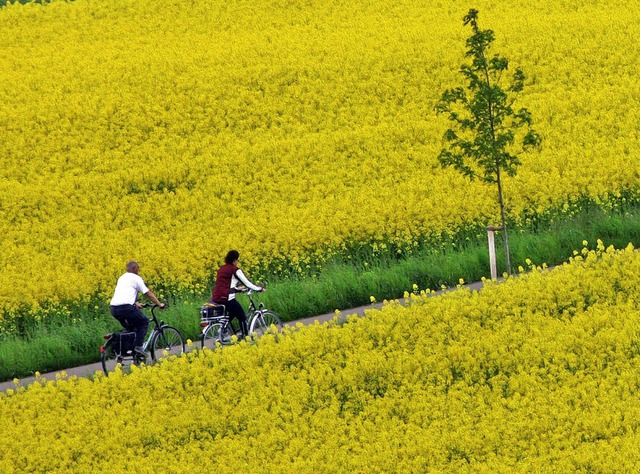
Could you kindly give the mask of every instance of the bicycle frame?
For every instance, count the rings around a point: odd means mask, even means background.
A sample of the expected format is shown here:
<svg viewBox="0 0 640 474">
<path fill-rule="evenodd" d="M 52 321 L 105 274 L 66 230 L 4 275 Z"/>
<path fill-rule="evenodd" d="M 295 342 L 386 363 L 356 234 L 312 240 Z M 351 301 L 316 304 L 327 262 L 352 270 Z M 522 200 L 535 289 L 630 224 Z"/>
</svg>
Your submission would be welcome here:
<svg viewBox="0 0 640 474">
<path fill-rule="evenodd" d="M 145 341 L 142 346 L 144 351 L 147 352 L 150 345 L 156 333 L 161 332 L 160 329 L 164 324 L 164 321 L 158 319 L 154 311 L 159 307 L 154 304 L 151 308 L 151 312 L 152 316 L 151 321 L 154 325 L 152 331 L 148 333 L 147 339 Z"/>
<path fill-rule="evenodd" d="M 256 305 L 253 298 L 253 290 L 249 289 L 243 292 L 244 293 L 248 296 L 249 302 L 249 311 L 251 312 L 255 312 L 260 311 L 264 309 L 264 305 L 261 301 L 256 307 Z"/>
<path fill-rule="evenodd" d="M 106 342 L 101 348 L 103 368 L 106 374 L 110 369 L 107 366 L 109 360 L 114 360 L 118 363 L 125 364 L 131 362 L 136 365 L 142 362 L 146 362 L 149 354 L 154 363 L 163 355 L 177 355 L 182 354 L 185 350 L 185 340 L 179 330 L 172 326 L 165 324 L 163 320 L 159 320 L 155 312 L 159 306 L 153 305 L 151 308 L 151 317 L 150 322 L 154 325 L 142 345 L 142 349 L 145 355 L 137 353 L 133 350 L 122 351 L 120 346 L 116 349 L 111 342 L 115 333 L 110 334 L 105 336 Z M 142 307 L 147 307 L 147 305 L 142 305 Z"/>
<path fill-rule="evenodd" d="M 142 348 L 146 352 L 155 333 L 159 332 L 158 327 L 163 324 L 163 321 L 158 321 L 155 312 L 156 305 L 154 305 L 151 310 L 152 315 L 151 322 L 153 322 L 154 326 L 151 332 L 149 332 L 147 337 L 143 344 Z M 126 359 L 133 359 L 134 355 L 132 350 L 130 354 L 126 353 L 122 353 L 118 351 L 114 351 L 117 356 Z M 112 333 L 105 336 L 106 342 L 110 341 L 115 333 Z M 101 350 L 103 350 L 105 346 L 101 346 Z M 147 307 L 144 304 L 143 307 Z"/>
<path fill-rule="evenodd" d="M 253 289 L 240 290 L 242 289 L 236 289 L 235 292 L 240 293 L 247 295 L 249 302 L 249 307 L 247 313 L 247 327 L 250 327 L 254 319 L 261 316 L 264 310 L 264 305 L 261 301 L 257 306 L 253 298 Z M 225 307 L 225 315 L 224 317 L 226 321 L 223 324 L 230 326 L 233 333 L 237 334 L 236 330 L 232 327 L 231 321 L 227 313 Z"/>
<path fill-rule="evenodd" d="M 276 325 L 282 328 L 282 323 L 278 315 L 267 309 L 262 302 L 256 303 L 253 297 L 254 290 L 249 289 L 236 289 L 235 293 L 243 293 L 247 295 L 249 299 L 249 307 L 247 313 L 247 327 L 250 334 L 254 334 L 254 328 L 258 327 L 265 328 L 274 323 L 272 321 L 267 322 L 264 315 L 269 314 L 277 321 Z M 208 335 L 214 326 L 220 326 L 220 333 L 225 334 L 238 336 L 238 333 L 232 323 L 231 319 L 227 313 L 225 308 L 223 315 L 214 317 L 201 321 L 202 331 L 202 346 L 205 347 L 205 340 L 209 337 Z"/>
</svg>

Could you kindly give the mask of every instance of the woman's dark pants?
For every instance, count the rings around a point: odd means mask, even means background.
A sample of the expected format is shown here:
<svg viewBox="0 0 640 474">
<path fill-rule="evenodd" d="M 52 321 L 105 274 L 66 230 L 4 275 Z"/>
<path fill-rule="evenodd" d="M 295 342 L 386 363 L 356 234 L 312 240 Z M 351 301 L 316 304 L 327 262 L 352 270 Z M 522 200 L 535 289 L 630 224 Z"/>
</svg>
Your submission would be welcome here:
<svg viewBox="0 0 640 474">
<path fill-rule="evenodd" d="M 247 321 L 245 312 L 241 304 L 237 300 L 233 299 L 225 302 L 214 302 L 217 304 L 221 304 L 225 305 L 227 313 L 229 316 L 230 320 L 236 319 L 239 321 L 242 333 L 246 337 L 248 334 Z"/>
</svg>

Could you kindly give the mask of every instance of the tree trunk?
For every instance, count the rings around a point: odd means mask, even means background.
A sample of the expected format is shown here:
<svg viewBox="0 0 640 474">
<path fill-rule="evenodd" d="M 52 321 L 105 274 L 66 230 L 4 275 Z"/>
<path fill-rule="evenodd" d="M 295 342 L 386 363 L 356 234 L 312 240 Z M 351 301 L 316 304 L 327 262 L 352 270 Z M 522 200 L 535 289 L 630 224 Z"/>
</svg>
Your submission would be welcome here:
<svg viewBox="0 0 640 474">
<path fill-rule="evenodd" d="M 500 172 L 500 168 L 498 166 L 496 177 L 497 177 L 498 193 L 501 217 L 501 222 L 503 234 L 504 243 L 505 251 L 505 258 L 507 270 L 507 274 L 511 275 L 512 271 L 511 270 L 510 253 L 508 239 L 508 234 L 507 230 L 505 209 L 503 197 L 501 178 Z"/>
</svg>

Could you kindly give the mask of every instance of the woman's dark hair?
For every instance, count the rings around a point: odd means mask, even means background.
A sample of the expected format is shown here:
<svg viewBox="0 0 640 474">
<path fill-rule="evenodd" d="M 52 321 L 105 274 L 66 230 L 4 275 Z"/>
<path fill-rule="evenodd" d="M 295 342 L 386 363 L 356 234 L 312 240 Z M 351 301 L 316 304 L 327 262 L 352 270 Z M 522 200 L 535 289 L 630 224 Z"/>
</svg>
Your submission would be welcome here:
<svg viewBox="0 0 640 474">
<path fill-rule="evenodd" d="M 239 259 L 239 252 L 235 250 L 230 250 L 227 254 L 224 260 L 226 264 L 232 264 L 234 261 Z"/>
</svg>

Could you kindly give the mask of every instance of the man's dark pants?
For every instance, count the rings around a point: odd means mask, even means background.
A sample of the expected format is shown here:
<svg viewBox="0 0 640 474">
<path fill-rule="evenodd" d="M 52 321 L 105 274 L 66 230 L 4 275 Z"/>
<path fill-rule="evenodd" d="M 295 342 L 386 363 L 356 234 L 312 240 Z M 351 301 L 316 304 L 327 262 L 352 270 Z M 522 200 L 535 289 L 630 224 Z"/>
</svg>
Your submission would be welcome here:
<svg viewBox="0 0 640 474">
<path fill-rule="evenodd" d="M 144 344 L 144 340 L 149 326 L 150 320 L 136 305 L 128 305 L 111 306 L 111 313 L 113 317 L 119 321 L 125 330 L 136 332 L 136 339 L 135 346 L 140 347 Z"/>
</svg>

